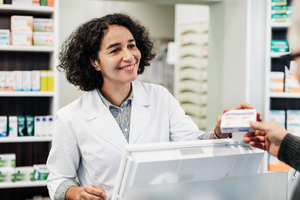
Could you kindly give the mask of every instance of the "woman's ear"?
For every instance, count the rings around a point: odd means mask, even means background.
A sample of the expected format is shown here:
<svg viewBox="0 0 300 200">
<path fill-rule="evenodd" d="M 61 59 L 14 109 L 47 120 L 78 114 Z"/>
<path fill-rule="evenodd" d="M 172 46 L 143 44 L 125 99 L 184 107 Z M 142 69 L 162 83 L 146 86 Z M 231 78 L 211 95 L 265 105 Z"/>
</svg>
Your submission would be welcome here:
<svg viewBox="0 0 300 200">
<path fill-rule="evenodd" d="M 90 63 L 91 61 L 92 67 L 93 65 L 96 71 L 101 71 L 100 67 L 100 63 L 96 60 L 93 60 L 91 57 L 90 59 Z"/>
</svg>

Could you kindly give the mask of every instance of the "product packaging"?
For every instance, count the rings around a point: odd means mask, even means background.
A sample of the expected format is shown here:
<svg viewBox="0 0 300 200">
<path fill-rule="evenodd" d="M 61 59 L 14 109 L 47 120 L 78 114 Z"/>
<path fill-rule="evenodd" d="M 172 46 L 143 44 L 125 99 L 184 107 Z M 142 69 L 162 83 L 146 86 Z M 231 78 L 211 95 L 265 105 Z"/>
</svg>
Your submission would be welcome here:
<svg viewBox="0 0 300 200">
<path fill-rule="evenodd" d="M 54 7 L 54 0 L 47 0 L 47 6 Z"/>
<path fill-rule="evenodd" d="M 47 90 L 50 91 L 54 91 L 54 71 L 50 70 L 48 70 L 47 75 Z"/>
<path fill-rule="evenodd" d="M 18 136 L 22 136 L 20 137 L 26 136 L 26 129 L 25 116 L 18 116 Z"/>
<path fill-rule="evenodd" d="M 289 48 L 287 40 L 271 40 L 271 52 L 289 52 Z"/>
<path fill-rule="evenodd" d="M 36 70 L 32 71 L 32 91 L 40 91 L 40 72 L 39 70 Z"/>
<path fill-rule="evenodd" d="M 269 121 L 274 122 L 276 122 L 283 126 L 285 128 L 286 115 L 285 110 L 270 110 L 269 119 Z"/>
<path fill-rule="evenodd" d="M 0 45 L 4 45 L 6 46 L 10 44 L 10 30 L 8 29 L 0 29 Z"/>
<path fill-rule="evenodd" d="M 41 116 L 41 124 L 40 128 L 42 136 L 47 136 L 48 132 L 48 123 L 47 116 Z"/>
<path fill-rule="evenodd" d="M 8 119 L 9 127 L 9 132 L 8 136 L 11 137 L 17 137 L 18 135 L 18 125 L 17 116 L 10 116 L 8 117 L 9 121 Z"/>
<path fill-rule="evenodd" d="M 13 71 L 14 75 L 14 91 L 22 91 L 23 85 L 22 86 L 23 80 L 22 82 L 23 76 L 23 72 L 21 71 Z"/>
<path fill-rule="evenodd" d="M 5 71 L 0 71 L 0 91 L 6 91 L 6 75 Z"/>
<path fill-rule="evenodd" d="M 34 119 L 34 135 L 40 137 L 38 136 L 42 136 L 42 117 L 40 116 L 35 116 Z"/>
<path fill-rule="evenodd" d="M 0 154 L 0 168 L 6 167 L 10 167 L 15 168 L 16 164 L 15 166 L 16 160 L 16 155 L 14 154 Z"/>
<path fill-rule="evenodd" d="M 27 136 L 34 136 L 34 117 L 30 115 L 26 115 L 25 117 L 26 123 Z"/>
<path fill-rule="evenodd" d="M 7 137 L 7 116 L 0 116 L 0 137 Z"/>
<path fill-rule="evenodd" d="M 297 136 L 300 136 L 300 110 L 287 110 L 287 130 L 288 132 L 293 134 Z"/>
<path fill-rule="evenodd" d="M 221 132 L 223 133 L 242 132 L 254 132 L 250 125 L 250 121 L 256 121 L 257 115 L 257 111 L 253 109 L 244 109 L 242 110 L 232 110 L 224 111 L 222 116 L 221 127 Z"/>
<path fill-rule="evenodd" d="M 40 6 L 47 6 L 47 0 L 40 0 Z"/>
<path fill-rule="evenodd" d="M 12 0 L 12 5 L 16 5 L 27 6 L 31 6 L 32 4 L 32 0 Z"/>
<path fill-rule="evenodd" d="M 282 22 L 286 22 L 287 20 L 286 21 L 287 17 L 287 14 L 285 13 L 274 13 L 276 14 L 272 14 L 271 17 L 271 22 L 275 23 L 277 22 L 281 23 Z"/>
<path fill-rule="evenodd" d="M 19 31 L 32 32 L 33 30 L 33 17 L 31 16 L 21 16 L 13 15 L 15 16 L 11 16 L 11 31 L 14 32 L 16 31 L 21 32 Z"/>
<path fill-rule="evenodd" d="M 33 31 L 36 32 L 53 32 L 53 21 L 52 19 L 42 18 L 33 18 Z"/>
<path fill-rule="evenodd" d="M 22 87 L 22 90 L 25 91 L 30 91 L 32 90 L 31 86 L 32 88 L 32 76 L 31 78 L 32 72 L 30 71 L 23 71 Z"/>
<path fill-rule="evenodd" d="M 52 136 L 54 128 L 54 123 L 53 116 L 52 115 L 48 115 L 47 118 L 47 130 L 48 134 L 46 135 L 51 136 Z"/>
<path fill-rule="evenodd" d="M 282 72 L 270 72 L 270 92 L 284 92 L 284 73 Z"/>
<path fill-rule="evenodd" d="M 13 71 L 6 71 L 6 91 L 14 91 L 14 75 Z"/>
<path fill-rule="evenodd" d="M 47 180 L 47 178 L 50 172 L 47 168 L 46 165 L 33 165 L 34 171 L 34 180 L 36 181 L 40 181 Z"/>
<path fill-rule="evenodd" d="M 272 0 L 271 5 L 271 6 L 282 5 L 287 5 L 287 0 Z"/>
<path fill-rule="evenodd" d="M 51 32 L 33 32 L 33 45 L 36 46 L 53 46 L 54 43 L 53 38 L 54 38 L 54 34 Z"/>
<path fill-rule="evenodd" d="M 272 6 L 271 13 L 272 14 L 278 13 L 285 14 L 286 14 L 287 6 L 283 5 L 275 5 L 277 6 Z"/>
<path fill-rule="evenodd" d="M 32 0 L 32 5 L 35 6 L 40 6 L 40 0 Z"/>
<path fill-rule="evenodd" d="M 41 70 L 40 73 L 41 71 L 40 76 L 40 91 L 48 91 L 48 81 L 47 83 L 48 75 L 47 70 Z"/>
<path fill-rule="evenodd" d="M 290 65 L 291 69 L 291 70 L 289 70 L 286 66 L 285 69 L 285 92 L 290 93 L 300 93 L 300 85 L 297 79 L 295 72 L 296 70 L 294 69 L 292 70 L 295 66 L 294 67 L 294 63 Z"/>
<path fill-rule="evenodd" d="M 33 167 L 29 166 L 25 166 L 27 167 L 16 167 L 15 170 L 15 176 L 16 182 L 23 181 L 34 181 L 34 171 Z"/>
<path fill-rule="evenodd" d="M 15 168 L 9 167 L 2 167 L 4 168 L 0 168 L 0 182 L 15 182 Z"/>
<path fill-rule="evenodd" d="M 16 46 L 32 46 L 32 32 L 16 31 L 15 32 L 11 32 L 11 45 Z"/>
</svg>

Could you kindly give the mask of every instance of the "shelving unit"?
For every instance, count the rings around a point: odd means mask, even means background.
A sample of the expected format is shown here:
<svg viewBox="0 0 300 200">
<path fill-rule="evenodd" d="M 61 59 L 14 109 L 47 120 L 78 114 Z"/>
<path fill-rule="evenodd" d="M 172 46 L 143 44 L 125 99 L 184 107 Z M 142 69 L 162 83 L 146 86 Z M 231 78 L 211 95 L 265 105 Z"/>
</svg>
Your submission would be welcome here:
<svg viewBox="0 0 300 200">
<path fill-rule="evenodd" d="M 56 68 L 58 64 L 57 56 L 59 52 L 58 43 L 59 45 L 59 20 L 58 11 L 59 0 L 55 0 L 54 7 L 40 6 L 20 6 L 4 4 L 0 6 L 0 29 L 10 29 L 10 16 L 15 15 L 32 16 L 35 18 L 53 18 L 54 46 L 0 46 L 0 62 L 1 70 L 5 71 L 22 70 L 54 70 L 54 92 L 37 92 L 33 91 L 25 92 L 0 92 L 0 115 L 31 115 L 35 116 L 54 115 L 58 109 L 58 72 Z M 34 164 L 45 164 L 47 159 L 51 144 L 52 137 L 2 137 L 0 141 L 1 146 L 0 150 L 0 154 L 16 153 L 16 167 L 25 166 L 31 166 Z M 6 199 L 24 199 L 31 198 L 35 195 L 39 195 L 48 196 L 48 192 L 46 186 L 46 181 L 36 181 L 30 182 L 0 183 L 0 197 Z M 23 191 L 26 187 L 26 192 Z"/>
<path fill-rule="evenodd" d="M 8 183 L 0 183 L 0 189 L 9 188 L 18 188 L 35 187 L 45 187 L 47 185 L 47 181 L 26 181 L 22 182 Z"/>
<path fill-rule="evenodd" d="M 279 93 L 275 93 L 270 91 L 270 71 L 280 71 L 284 72 L 284 65 L 279 64 L 278 63 L 276 67 L 272 66 L 272 62 L 279 62 L 278 58 L 283 55 L 291 53 L 289 52 L 281 53 L 277 53 L 271 52 L 271 39 L 287 39 L 286 36 L 287 30 L 291 23 L 285 22 L 276 22 L 278 23 L 271 22 L 271 1 L 273 0 L 268 0 L 267 7 L 267 12 L 266 17 L 267 15 L 266 46 L 265 81 L 265 100 L 264 104 L 265 106 L 264 114 L 265 112 L 263 121 L 269 121 L 270 117 L 270 110 L 281 110 L 296 109 L 300 109 L 294 102 L 295 101 L 300 98 L 300 93 L 285 93 L 287 92 Z M 268 172 L 269 158 L 269 154 L 266 153 L 263 160 L 264 172 Z M 274 38 L 275 32 L 280 32 L 280 38 Z M 275 35 L 278 37 L 278 34 Z M 291 108 L 291 104 L 293 105 Z"/>
</svg>

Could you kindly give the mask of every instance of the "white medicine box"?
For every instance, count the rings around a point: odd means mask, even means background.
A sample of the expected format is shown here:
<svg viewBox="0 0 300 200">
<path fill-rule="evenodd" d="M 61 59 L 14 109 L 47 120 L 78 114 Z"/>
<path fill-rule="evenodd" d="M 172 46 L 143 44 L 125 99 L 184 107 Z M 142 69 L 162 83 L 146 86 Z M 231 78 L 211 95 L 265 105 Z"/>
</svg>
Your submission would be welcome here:
<svg viewBox="0 0 300 200">
<path fill-rule="evenodd" d="M 53 21 L 52 19 L 42 18 L 33 18 L 33 31 L 36 32 L 53 32 Z"/>
<path fill-rule="evenodd" d="M 10 31 L 7 29 L 0 29 L 0 45 L 5 45 L 5 46 L 10 44 Z"/>
<path fill-rule="evenodd" d="M 11 30 L 12 32 L 19 31 L 32 32 L 33 28 L 33 17 L 31 16 L 21 16 L 13 15 L 15 16 L 11 16 Z"/>
<path fill-rule="evenodd" d="M 33 32 L 33 45 L 36 46 L 53 46 L 54 42 L 53 39 L 54 41 L 54 34 L 50 32 Z"/>
<path fill-rule="evenodd" d="M 223 133 L 242 132 L 254 132 L 254 131 L 250 125 L 251 120 L 252 121 L 256 121 L 257 115 L 257 111 L 253 109 L 242 109 L 240 110 L 232 110 L 224 111 L 222 116 L 221 125 L 221 132 Z"/>
</svg>

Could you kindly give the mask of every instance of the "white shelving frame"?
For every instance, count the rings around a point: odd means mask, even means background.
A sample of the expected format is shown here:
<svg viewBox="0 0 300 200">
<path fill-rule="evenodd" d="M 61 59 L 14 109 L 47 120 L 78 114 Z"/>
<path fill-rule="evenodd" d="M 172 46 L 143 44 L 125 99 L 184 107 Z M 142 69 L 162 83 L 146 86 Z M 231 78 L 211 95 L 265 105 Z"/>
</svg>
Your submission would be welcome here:
<svg viewBox="0 0 300 200">
<path fill-rule="evenodd" d="M 21 181 L 23 182 L 19 181 L 21 182 L 4 182 L 0 183 L 0 189 L 12 188 L 16 188 L 33 187 L 43 187 L 47 186 L 47 181 Z"/>
<path fill-rule="evenodd" d="M 39 137 L 31 136 L 28 136 L 24 137 L 0 137 L 0 143 L 11 143 L 28 142 L 48 142 L 52 141 L 52 137 Z"/>
</svg>

